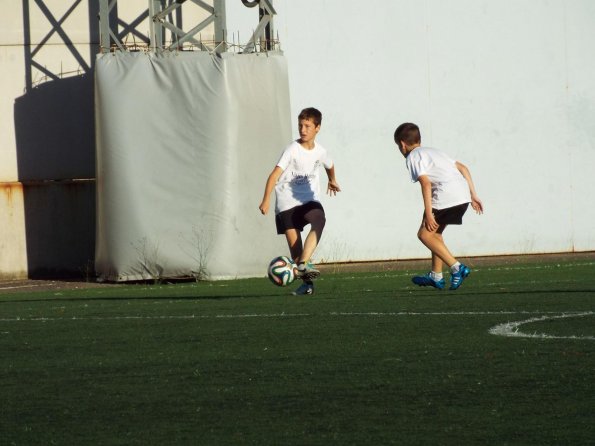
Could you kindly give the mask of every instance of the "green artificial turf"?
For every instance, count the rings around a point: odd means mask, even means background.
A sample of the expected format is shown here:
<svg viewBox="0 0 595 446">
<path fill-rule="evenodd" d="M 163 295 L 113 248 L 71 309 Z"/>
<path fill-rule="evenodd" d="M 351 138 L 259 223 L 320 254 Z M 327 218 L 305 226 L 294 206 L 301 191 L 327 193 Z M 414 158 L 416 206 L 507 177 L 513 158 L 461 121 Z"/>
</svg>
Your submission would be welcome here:
<svg viewBox="0 0 595 446">
<path fill-rule="evenodd" d="M 290 296 L 288 288 L 276 288 L 265 279 L 169 285 L 135 285 L 71 291 L 0 295 L 0 444 L 203 445 L 530 445 L 595 444 L 595 264 L 588 261 L 564 264 L 543 263 L 476 269 L 457 292 L 418 288 L 410 283 L 411 272 L 325 274 L 317 281 L 316 296 Z M 504 323 L 520 323 L 510 336 L 493 335 L 489 330 Z"/>
</svg>

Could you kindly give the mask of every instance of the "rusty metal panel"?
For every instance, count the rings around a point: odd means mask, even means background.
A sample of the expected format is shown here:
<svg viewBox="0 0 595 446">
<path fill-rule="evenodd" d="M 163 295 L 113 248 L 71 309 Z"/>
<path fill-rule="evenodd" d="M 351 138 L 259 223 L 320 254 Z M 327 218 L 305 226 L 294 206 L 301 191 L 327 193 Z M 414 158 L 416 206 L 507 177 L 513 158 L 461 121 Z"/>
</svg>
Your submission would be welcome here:
<svg viewBox="0 0 595 446">
<path fill-rule="evenodd" d="M 0 226 L 2 230 L 0 234 L 0 280 L 13 279 L 21 279 L 27 277 L 26 240 L 24 232 L 24 212 L 23 185 L 18 182 L 0 182 Z"/>
</svg>

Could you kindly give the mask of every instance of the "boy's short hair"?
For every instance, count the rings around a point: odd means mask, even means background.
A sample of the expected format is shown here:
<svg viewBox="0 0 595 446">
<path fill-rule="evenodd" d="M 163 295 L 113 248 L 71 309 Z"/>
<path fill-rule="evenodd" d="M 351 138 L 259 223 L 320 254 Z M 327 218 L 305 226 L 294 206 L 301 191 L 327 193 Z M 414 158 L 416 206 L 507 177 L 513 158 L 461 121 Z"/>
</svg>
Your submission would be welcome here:
<svg viewBox="0 0 595 446">
<path fill-rule="evenodd" d="M 298 116 L 298 121 L 306 119 L 311 119 L 314 123 L 317 128 L 321 123 L 322 119 L 322 113 L 317 109 L 313 107 L 309 107 L 304 109 L 303 109 Z"/>
<path fill-rule="evenodd" d="M 401 148 L 401 141 L 404 141 L 408 145 L 419 144 L 421 141 L 421 134 L 419 128 L 416 124 L 412 123 L 404 123 L 399 125 L 394 134 L 394 140 L 397 145 Z"/>
</svg>

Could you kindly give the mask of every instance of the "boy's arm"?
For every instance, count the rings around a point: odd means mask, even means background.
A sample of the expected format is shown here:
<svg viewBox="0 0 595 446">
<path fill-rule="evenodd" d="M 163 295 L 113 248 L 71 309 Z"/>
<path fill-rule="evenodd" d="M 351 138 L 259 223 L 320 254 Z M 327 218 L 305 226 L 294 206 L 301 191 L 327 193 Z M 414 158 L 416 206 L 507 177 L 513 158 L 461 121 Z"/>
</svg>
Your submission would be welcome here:
<svg viewBox="0 0 595 446">
<path fill-rule="evenodd" d="M 267 215 L 270 205 L 270 196 L 277 182 L 283 171 L 280 166 L 275 166 L 268 178 L 266 184 L 264 193 L 262 201 L 259 207 L 260 210 L 263 215 Z"/>
<path fill-rule="evenodd" d="M 483 213 L 483 205 L 481 201 L 477 195 L 475 188 L 469 169 L 463 164 L 457 161 L 456 163 L 456 167 L 466 180 L 469 186 L 471 197 L 471 205 L 474 210 L 479 214 Z"/>
<path fill-rule="evenodd" d="M 335 172 L 334 165 L 329 169 L 330 168 L 325 168 L 328 178 L 329 182 L 328 180 L 327 193 L 330 195 L 336 195 L 336 193 L 341 191 L 341 190 L 335 178 Z"/>
<path fill-rule="evenodd" d="M 418 176 L 418 180 L 421 186 L 423 202 L 424 204 L 424 226 L 428 231 L 433 232 L 438 229 L 439 225 L 436 221 L 432 211 L 432 185 L 429 177 L 425 175 Z"/>
</svg>

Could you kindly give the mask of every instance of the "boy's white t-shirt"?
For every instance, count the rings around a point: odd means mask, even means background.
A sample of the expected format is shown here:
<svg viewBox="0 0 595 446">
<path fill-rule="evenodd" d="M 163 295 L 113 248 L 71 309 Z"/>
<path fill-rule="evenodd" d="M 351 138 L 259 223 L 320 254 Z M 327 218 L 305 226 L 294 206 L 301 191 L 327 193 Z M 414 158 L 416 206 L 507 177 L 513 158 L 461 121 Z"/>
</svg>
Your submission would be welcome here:
<svg viewBox="0 0 595 446">
<path fill-rule="evenodd" d="M 407 168 L 411 176 L 412 182 L 417 182 L 420 176 L 427 175 L 432 185 L 432 207 L 437 210 L 471 202 L 470 190 L 467 181 L 457 168 L 454 160 L 440 150 L 432 148 L 420 146 L 410 152 L 406 159 Z"/>
<path fill-rule="evenodd" d="M 325 148 L 316 141 L 314 148 L 310 150 L 304 148 L 295 140 L 284 150 L 277 164 L 283 171 L 275 187 L 276 197 L 276 214 L 312 201 L 320 202 L 319 174 L 321 165 L 328 169 L 332 168 L 333 163 Z"/>
</svg>

